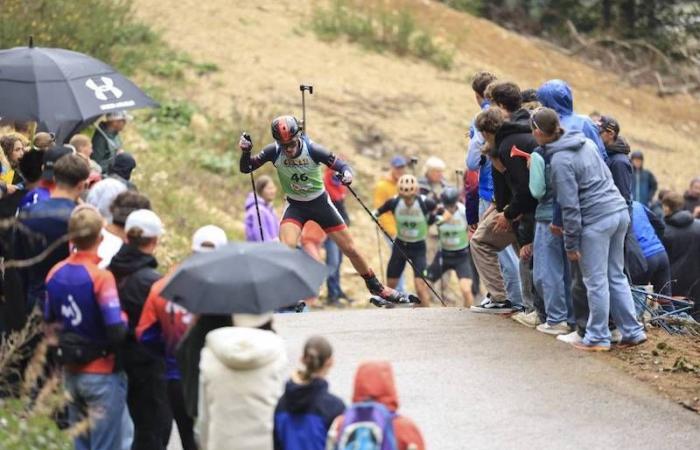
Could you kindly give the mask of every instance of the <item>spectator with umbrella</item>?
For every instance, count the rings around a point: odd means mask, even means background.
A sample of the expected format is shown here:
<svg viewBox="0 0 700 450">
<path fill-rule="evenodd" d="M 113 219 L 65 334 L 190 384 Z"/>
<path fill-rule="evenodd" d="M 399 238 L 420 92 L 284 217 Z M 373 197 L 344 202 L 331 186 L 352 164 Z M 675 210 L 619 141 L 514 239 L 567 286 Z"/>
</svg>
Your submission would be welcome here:
<svg viewBox="0 0 700 450">
<path fill-rule="evenodd" d="M 122 140 L 119 134 L 124 130 L 128 121 L 131 117 L 123 110 L 118 112 L 108 113 L 103 121 L 96 126 L 92 139 L 92 150 L 91 158 L 102 168 L 102 172 L 106 173 L 109 169 L 117 154 L 123 151 L 122 145 Z"/>
</svg>

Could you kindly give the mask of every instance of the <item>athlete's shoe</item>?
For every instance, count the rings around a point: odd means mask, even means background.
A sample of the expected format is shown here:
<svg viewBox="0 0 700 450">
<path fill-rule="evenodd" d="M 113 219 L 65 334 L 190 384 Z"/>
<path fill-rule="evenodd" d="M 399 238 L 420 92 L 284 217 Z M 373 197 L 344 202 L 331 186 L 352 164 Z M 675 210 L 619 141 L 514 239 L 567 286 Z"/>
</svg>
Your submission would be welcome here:
<svg viewBox="0 0 700 450">
<path fill-rule="evenodd" d="M 503 314 L 507 314 L 512 312 L 513 308 L 511 302 L 507 300 L 500 302 L 493 301 L 489 296 L 478 305 L 475 305 L 470 308 L 471 311 L 478 313 Z"/>
<path fill-rule="evenodd" d="M 389 302 L 397 304 L 420 303 L 415 296 L 402 293 L 392 288 L 383 285 L 372 272 L 368 276 L 364 277 L 366 285 L 371 294 Z"/>
</svg>

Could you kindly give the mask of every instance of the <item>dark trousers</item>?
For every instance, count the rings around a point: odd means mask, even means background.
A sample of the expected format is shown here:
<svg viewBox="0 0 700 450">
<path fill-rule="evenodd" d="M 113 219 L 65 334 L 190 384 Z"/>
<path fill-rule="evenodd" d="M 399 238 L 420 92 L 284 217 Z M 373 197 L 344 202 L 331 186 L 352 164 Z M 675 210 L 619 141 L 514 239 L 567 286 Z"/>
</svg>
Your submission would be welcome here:
<svg viewBox="0 0 700 450">
<path fill-rule="evenodd" d="M 148 355 L 138 354 L 124 362 L 128 378 L 127 404 L 134 426 L 134 438 L 131 450 L 165 450 L 171 429 L 172 419 L 169 413 L 164 363 L 162 359 Z"/>
<path fill-rule="evenodd" d="M 185 406 L 184 395 L 182 384 L 180 379 L 168 380 L 167 384 L 167 388 L 169 404 L 172 415 L 177 425 L 181 443 L 183 450 L 197 450 L 197 447 L 194 436 L 194 421 L 187 413 Z"/>
<path fill-rule="evenodd" d="M 572 300 L 577 332 L 582 337 L 584 336 L 589 316 L 589 310 L 587 294 L 587 290 L 583 281 L 583 276 L 578 262 L 570 261 L 570 270 L 572 283 L 571 290 Z"/>
</svg>

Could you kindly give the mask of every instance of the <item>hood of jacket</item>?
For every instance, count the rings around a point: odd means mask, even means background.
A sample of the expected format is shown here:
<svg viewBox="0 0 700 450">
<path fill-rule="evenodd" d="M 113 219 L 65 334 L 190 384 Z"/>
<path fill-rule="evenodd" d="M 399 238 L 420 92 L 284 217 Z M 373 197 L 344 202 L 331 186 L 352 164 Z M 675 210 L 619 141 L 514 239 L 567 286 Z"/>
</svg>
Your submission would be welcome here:
<svg viewBox="0 0 700 450">
<path fill-rule="evenodd" d="M 501 141 L 506 137 L 514 134 L 531 133 L 530 122 L 529 124 L 530 114 L 526 109 L 522 108 L 521 109 L 512 113 L 509 119 L 503 123 L 501 127 L 496 134 L 496 141 L 497 143 Z"/>
<path fill-rule="evenodd" d="M 628 155 L 631 150 L 629 145 L 626 140 L 622 136 L 618 136 L 615 141 L 611 144 L 605 147 L 608 154 L 610 156 L 614 154 L 621 154 Z"/>
<path fill-rule="evenodd" d="M 553 109 L 561 116 L 567 116 L 573 114 L 573 95 L 571 89 L 567 83 L 562 80 L 555 79 L 545 82 L 537 91 L 537 97 L 539 102 L 544 106 Z"/>
<path fill-rule="evenodd" d="M 119 278 L 127 276 L 143 268 L 148 267 L 155 269 L 158 265 L 157 261 L 154 256 L 144 253 L 137 248 L 125 243 L 113 257 L 110 263 L 109 268 L 116 277 Z"/>
<path fill-rule="evenodd" d="M 367 362 L 360 365 L 356 373 L 354 386 L 353 403 L 371 400 L 381 403 L 394 413 L 399 407 L 398 396 L 396 390 L 392 367 L 389 362 L 380 361 L 375 362 Z"/>
<path fill-rule="evenodd" d="M 545 145 L 544 148 L 548 157 L 550 157 L 556 153 L 563 151 L 578 151 L 583 147 L 586 141 L 586 137 L 581 131 L 575 130 L 567 131 L 556 141 Z"/>
<path fill-rule="evenodd" d="M 223 327 L 207 333 L 205 345 L 222 364 L 233 370 L 254 370 L 272 363 L 282 358 L 286 359 L 284 340 L 272 332 L 257 329 L 238 327 Z"/>
<path fill-rule="evenodd" d="M 255 196 L 253 192 L 250 192 L 246 198 L 245 203 L 245 210 L 247 210 L 250 208 L 255 206 Z M 266 202 L 263 200 L 258 196 L 258 207 L 262 207 L 266 206 Z"/>
<path fill-rule="evenodd" d="M 670 225 L 679 228 L 684 228 L 689 226 L 693 224 L 694 220 L 693 214 L 689 211 L 685 210 L 681 210 L 675 212 L 665 218 L 665 222 Z"/>
<path fill-rule="evenodd" d="M 285 390 L 285 394 L 289 411 L 293 413 L 300 413 L 310 410 L 312 406 L 320 395 L 327 391 L 328 387 L 327 381 L 321 378 L 313 378 L 307 383 L 297 383 L 293 378 L 286 383 Z"/>
</svg>

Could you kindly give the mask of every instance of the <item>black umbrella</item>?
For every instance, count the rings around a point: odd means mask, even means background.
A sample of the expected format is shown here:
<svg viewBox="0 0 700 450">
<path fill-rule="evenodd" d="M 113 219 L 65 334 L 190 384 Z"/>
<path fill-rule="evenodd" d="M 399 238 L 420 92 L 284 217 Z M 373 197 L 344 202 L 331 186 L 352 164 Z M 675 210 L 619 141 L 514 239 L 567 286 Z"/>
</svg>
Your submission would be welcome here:
<svg viewBox="0 0 700 450">
<path fill-rule="evenodd" d="M 264 243 L 232 243 L 209 253 L 196 254 L 186 260 L 175 272 L 162 291 L 163 296 L 174 301 L 193 313 L 206 314 L 227 314 L 238 313 L 261 314 L 293 305 L 300 300 L 317 295 L 321 284 L 327 276 L 327 268 L 300 249 L 292 249 L 278 242 L 266 242 Z"/>
<path fill-rule="evenodd" d="M 157 106 L 157 103 L 140 90 L 137 86 L 110 66 L 85 54 L 62 49 L 33 47 L 30 40 L 30 47 L 18 47 L 0 51 L 0 117 L 13 120 L 37 121 L 40 130 L 55 132 L 57 143 L 62 143 L 73 134 L 91 123 L 101 115 L 114 111 Z"/>
</svg>

